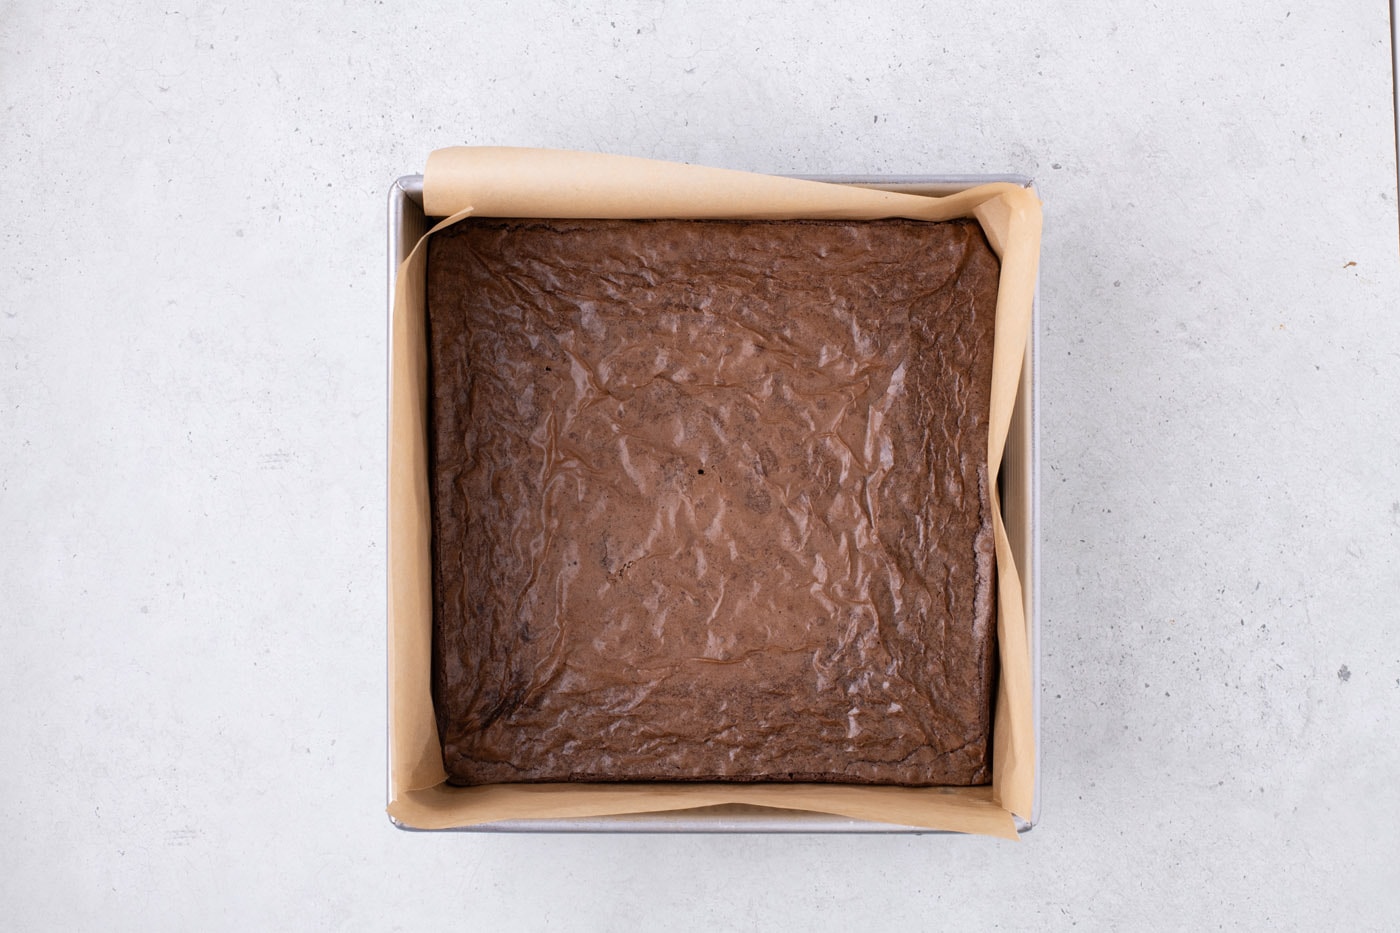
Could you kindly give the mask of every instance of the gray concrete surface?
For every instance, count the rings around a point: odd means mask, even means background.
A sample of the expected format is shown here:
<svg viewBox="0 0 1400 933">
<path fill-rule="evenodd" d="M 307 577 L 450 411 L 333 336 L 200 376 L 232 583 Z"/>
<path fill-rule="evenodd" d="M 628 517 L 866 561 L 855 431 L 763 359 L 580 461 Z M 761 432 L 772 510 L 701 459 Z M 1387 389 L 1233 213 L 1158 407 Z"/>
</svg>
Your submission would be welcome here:
<svg viewBox="0 0 1400 933">
<path fill-rule="evenodd" d="M 0 10 L 0 753 L 0 915 L 18 929 L 312 929 L 545 928 L 1384 929 L 1400 927 L 1400 441 L 1400 285 L 1387 4 L 1064 4 L 970 10 L 955 4 L 760 6 L 703 3 L 348 5 L 16 2 Z M 1044 193 L 1044 800 L 1042 825 L 1018 843 L 956 837 L 512 837 L 401 834 L 383 817 L 384 569 L 384 190 L 436 146 L 466 142 L 587 148 L 777 172 L 1021 171 L 1038 177 Z"/>
</svg>

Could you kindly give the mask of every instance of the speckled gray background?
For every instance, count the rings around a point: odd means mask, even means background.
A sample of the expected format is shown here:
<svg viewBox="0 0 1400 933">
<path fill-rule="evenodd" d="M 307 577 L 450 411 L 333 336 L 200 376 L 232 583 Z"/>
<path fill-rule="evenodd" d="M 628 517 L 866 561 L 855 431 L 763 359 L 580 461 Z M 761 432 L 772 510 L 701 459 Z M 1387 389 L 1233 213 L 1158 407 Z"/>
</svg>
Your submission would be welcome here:
<svg viewBox="0 0 1400 933">
<path fill-rule="evenodd" d="M 1197 1 L 1162 5 L 1069 4 L 1079 11 L 902 3 L 871 14 L 846 5 L 556 4 L 351 5 L 7 4 L 0 18 L 0 484 L 0 912 L 17 928 L 458 928 L 466 916 L 485 929 L 854 928 L 859 909 L 897 928 L 1396 928 L 1400 919 L 1400 438 L 1400 303 L 1389 26 L 1384 2 L 1222 5 Z M 465 142 L 589 148 L 783 173 L 1026 172 L 1044 193 L 1044 795 L 1042 824 L 1018 843 L 959 837 L 514 837 L 402 834 L 384 818 L 384 192 L 434 147 Z"/>
</svg>

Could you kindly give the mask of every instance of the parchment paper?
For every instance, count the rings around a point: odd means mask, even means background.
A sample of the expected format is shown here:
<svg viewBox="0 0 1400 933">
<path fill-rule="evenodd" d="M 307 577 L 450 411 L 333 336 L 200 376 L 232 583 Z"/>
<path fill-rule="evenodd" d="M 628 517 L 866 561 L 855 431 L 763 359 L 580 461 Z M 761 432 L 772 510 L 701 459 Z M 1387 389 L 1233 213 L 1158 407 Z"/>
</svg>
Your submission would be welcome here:
<svg viewBox="0 0 1400 933">
<path fill-rule="evenodd" d="M 1000 669 L 993 739 L 993 783 L 989 787 L 929 788 L 796 784 L 512 784 L 462 788 L 446 785 L 430 690 L 431 614 L 430 516 L 427 467 L 426 235 L 400 267 L 391 326 L 389 460 L 389 636 L 391 817 L 413 828 L 438 829 L 509 819 L 597 816 L 736 804 L 825 812 L 852 818 L 1015 838 L 1014 814 L 1030 816 L 1034 791 L 1034 730 L 1029 643 L 1021 583 L 993 483 L 994 524 L 998 562 L 998 642 Z M 428 215 L 448 217 L 427 235 L 470 216 L 571 218 L 782 219 L 872 219 L 895 217 L 935 221 L 976 217 L 1002 262 L 997 308 L 988 453 L 992 477 L 1000 470 L 1029 332 L 1040 243 L 1041 205 L 1033 192 L 1011 184 L 986 185 L 939 198 L 609 155 L 536 149 L 454 148 L 432 152 L 425 171 L 424 200 Z"/>
</svg>

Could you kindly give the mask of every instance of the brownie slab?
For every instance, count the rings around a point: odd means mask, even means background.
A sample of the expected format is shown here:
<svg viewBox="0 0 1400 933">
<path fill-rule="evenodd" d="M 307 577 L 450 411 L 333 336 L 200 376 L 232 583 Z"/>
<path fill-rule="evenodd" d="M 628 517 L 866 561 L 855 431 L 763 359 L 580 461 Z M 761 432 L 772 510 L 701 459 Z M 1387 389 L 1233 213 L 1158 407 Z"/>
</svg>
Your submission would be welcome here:
<svg viewBox="0 0 1400 933">
<path fill-rule="evenodd" d="M 970 785 L 990 781 L 990 727 L 995 678 L 995 564 L 987 458 L 989 389 L 999 264 L 976 222 L 467 220 L 432 236 L 428 269 L 434 601 L 433 696 L 448 778 L 454 784 L 559 781 L 807 781 L 912 785 Z"/>
</svg>

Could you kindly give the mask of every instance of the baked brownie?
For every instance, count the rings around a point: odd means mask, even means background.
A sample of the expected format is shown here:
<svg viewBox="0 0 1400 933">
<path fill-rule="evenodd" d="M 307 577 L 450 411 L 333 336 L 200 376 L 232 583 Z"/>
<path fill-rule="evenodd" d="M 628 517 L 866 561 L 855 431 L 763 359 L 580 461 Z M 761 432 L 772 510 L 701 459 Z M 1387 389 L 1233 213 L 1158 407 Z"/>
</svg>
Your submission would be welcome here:
<svg viewBox="0 0 1400 933">
<path fill-rule="evenodd" d="M 970 785 L 990 781 L 989 739 L 995 672 L 995 565 L 987 458 L 990 372 L 999 263 L 976 222 L 468 220 L 432 237 L 428 269 L 434 601 L 433 694 L 448 780 L 457 784 L 557 781 L 808 781 L 910 785 Z"/>
</svg>

